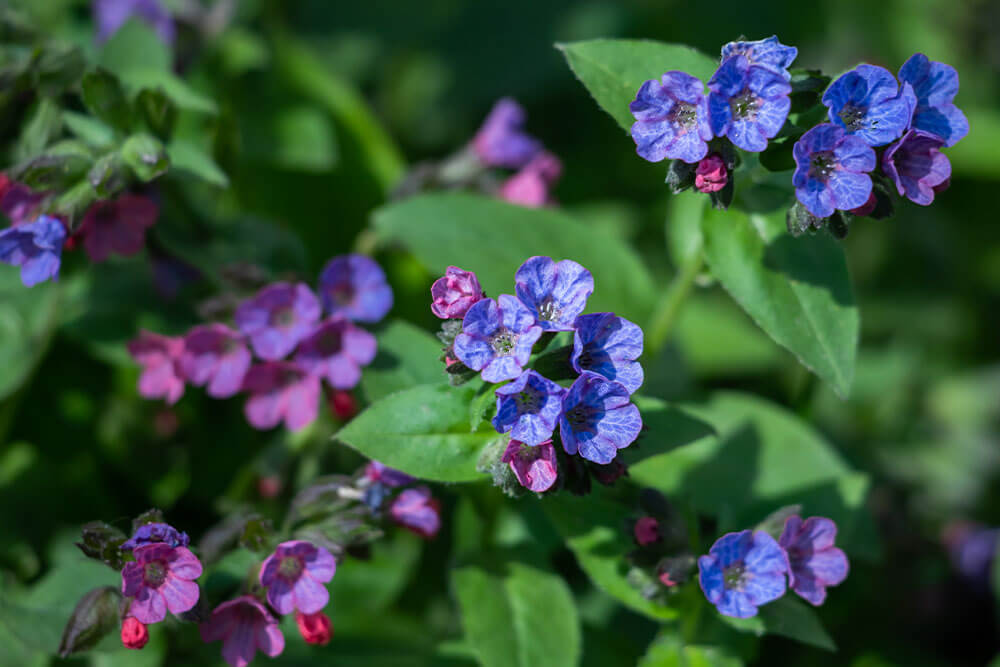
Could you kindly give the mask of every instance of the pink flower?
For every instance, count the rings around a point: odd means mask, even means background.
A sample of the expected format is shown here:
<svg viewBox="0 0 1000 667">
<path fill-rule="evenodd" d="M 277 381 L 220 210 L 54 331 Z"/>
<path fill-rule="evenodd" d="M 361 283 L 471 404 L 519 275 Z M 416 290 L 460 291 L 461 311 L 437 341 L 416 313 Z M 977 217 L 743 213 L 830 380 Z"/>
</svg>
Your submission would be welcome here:
<svg viewBox="0 0 1000 667">
<path fill-rule="evenodd" d="M 654 517 L 644 516 L 637 520 L 633 529 L 635 541 L 642 547 L 660 540 L 659 527 L 658 521 Z"/>
<path fill-rule="evenodd" d="M 556 481 L 558 472 L 555 449 L 550 438 L 536 446 L 529 446 L 517 440 L 511 440 L 500 460 L 509 464 L 519 482 L 523 487 L 535 492 L 540 493 L 550 489 Z"/>
<path fill-rule="evenodd" d="M 91 260 L 95 263 L 105 261 L 112 251 L 126 256 L 138 253 L 145 245 L 145 230 L 154 224 L 158 216 L 157 206 L 151 199 L 138 195 L 125 194 L 113 201 L 98 202 L 90 206 L 84 216 L 78 233 L 82 236 L 84 247 Z"/>
<path fill-rule="evenodd" d="M 184 350 L 184 343 L 183 339 L 167 337 L 143 330 L 137 339 L 129 342 L 127 347 L 130 354 L 144 368 L 138 382 L 138 391 L 141 396 L 150 399 L 164 398 L 170 405 L 176 403 L 184 393 L 184 378 L 179 362 Z"/>
<path fill-rule="evenodd" d="M 309 614 L 321 611 L 329 601 L 329 594 L 324 584 L 332 579 L 336 570 L 336 562 L 332 554 L 324 548 L 305 541 L 294 540 L 280 543 L 275 550 L 263 563 L 259 575 L 260 584 L 267 589 L 267 600 L 279 614 L 289 614 L 296 610 Z"/>
<path fill-rule="evenodd" d="M 398 524 L 424 538 L 434 538 L 440 529 L 439 502 L 431 496 L 430 490 L 424 486 L 404 490 L 394 499 L 390 507 L 390 517 Z"/>
<path fill-rule="evenodd" d="M 295 620 L 300 633 L 305 641 L 309 644 L 318 645 L 326 645 L 332 637 L 333 633 L 332 623 L 329 617 L 322 612 L 318 612 L 311 614 L 304 614 L 296 611 Z"/>
<path fill-rule="evenodd" d="M 499 194 L 502 199 L 512 203 L 534 208 L 543 206 L 550 202 L 549 190 L 560 177 L 562 169 L 561 163 L 553 154 L 542 152 L 501 186 Z"/>
<path fill-rule="evenodd" d="M 448 266 L 445 275 L 434 282 L 431 288 L 432 302 L 431 309 L 434 314 L 441 319 L 462 318 L 473 304 L 485 297 L 477 277 L 473 272 L 463 270 L 455 266 Z"/>
<path fill-rule="evenodd" d="M 120 635 L 123 644 L 126 648 L 138 650 L 143 648 L 149 642 L 149 634 L 147 626 L 133 616 L 127 616 L 123 621 Z"/>
<path fill-rule="evenodd" d="M 262 430 L 273 428 L 283 420 L 287 428 L 294 431 L 302 428 L 317 418 L 320 389 L 320 380 L 292 362 L 264 362 L 252 367 L 244 378 L 243 390 L 252 394 L 245 405 L 244 413 L 249 423 L 255 428 Z"/>
<path fill-rule="evenodd" d="M 214 398 L 225 398 L 236 394 L 240 389 L 251 364 L 252 358 L 241 334 L 222 324 L 215 323 L 194 328 L 184 337 L 184 349 L 180 359 L 180 366 L 186 378 L 193 384 L 199 386 L 208 385 L 207 393 Z"/>
<path fill-rule="evenodd" d="M 728 173 L 724 162 L 720 155 L 716 153 L 712 153 L 699 162 L 695 174 L 695 188 L 702 193 L 708 193 L 717 192 L 723 189 L 726 185 L 728 181 Z"/>
<path fill-rule="evenodd" d="M 257 649 L 270 657 L 276 657 L 284 651 L 285 641 L 276 620 L 258 600 L 251 596 L 246 595 L 221 604 L 213 610 L 210 619 L 199 627 L 203 642 L 223 641 L 222 656 L 231 667 L 245 667 L 255 656 Z"/>
<path fill-rule="evenodd" d="M 174 614 L 180 614 L 193 608 L 199 599 L 199 589 L 194 580 L 202 575 L 202 564 L 187 547 L 172 547 L 166 543 L 152 543 L 133 549 L 135 560 L 126 564 L 122 571 L 122 592 L 125 597 L 133 598 L 129 610 L 130 615 L 145 624 L 161 622 L 165 617 L 167 609 Z"/>
<path fill-rule="evenodd" d="M 342 316 L 335 315 L 324 321 L 300 342 L 295 357 L 296 364 L 310 373 L 324 379 L 335 389 L 350 389 L 357 385 L 361 377 L 361 367 L 372 362 L 376 353 L 376 339 L 372 334 L 358 327 Z"/>
</svg>

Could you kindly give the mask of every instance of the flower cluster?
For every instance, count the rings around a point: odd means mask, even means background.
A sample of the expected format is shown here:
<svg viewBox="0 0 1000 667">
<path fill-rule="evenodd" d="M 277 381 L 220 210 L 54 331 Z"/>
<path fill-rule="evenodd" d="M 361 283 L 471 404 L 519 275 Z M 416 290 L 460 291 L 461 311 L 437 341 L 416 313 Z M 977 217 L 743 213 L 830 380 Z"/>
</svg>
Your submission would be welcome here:
<svg viewBox="0 0 1000 667">
<path fill-rule="evenodd" d="M 641 416 L 630 398 L 643 382 L 643 370 L 637 360 L 642 352 L 643 335 L 640 327 L 612 313 L 583 314 L 587 300 L 594 290 L 594 280 L 590 272 L 575 261 L 536 256 L 525 261 L 515 274 L 515 295 L 486 298 L 474 273 L 451 267 L 432 287 L 432 312 L 445 319 L 443 339 L 448 345 L 444 357 L 450 373 L 478 372 L 483 381 L 496 384 L 511 381 L 495 389 L 496 413 L 491 422 L 497 431 L 511 438 L 502 456 L 522 486 L 538 493 L 552 488 L 560 474 L 554 438 L 560 440 L 565 453 L 603 467 L 613 463 L 618 451 L 635 441 L 642 427 Z M 558 379 L 574 380 L 567 388 L 528 366 L 537 343 L 544 337 L 543 354 L 557 333 L 572 334 L 572 344 L 548 354 L 564 363 Z"/>
<path fill-rule="evenodd" d="M 240 303 L 233 316 L 235 328 L 219 322 L 193 327 L 185 336 L 175 338 L 144 331 L 129 344 L 129 352 L 143 368 L 138 384 L 139 394 L 147 398 L 162 398 L 172 404 L 182 396 L 186 383 L 204 387 L 213 398 L 226 398 L 243 391 L 249 395 L 245 408 L 246 420 L 257 429 L 270 429 L 282 422 L 293 431 L 310 424 L 317 416 L 322 380 L 334 390 L 334 403 L 338 405 L 338 395 L 358 385 L 362 367 L 373 361 L 376 351 L 375 336 L 355 324 L 379 322 L 392 306 L 393 295 L 383 271 L 373 259 L 360 255 L 346 255 L 333 258 L 320 273 L 318 295 L 304 283 L 279 282 L 268 285 Z"/>
</svg>

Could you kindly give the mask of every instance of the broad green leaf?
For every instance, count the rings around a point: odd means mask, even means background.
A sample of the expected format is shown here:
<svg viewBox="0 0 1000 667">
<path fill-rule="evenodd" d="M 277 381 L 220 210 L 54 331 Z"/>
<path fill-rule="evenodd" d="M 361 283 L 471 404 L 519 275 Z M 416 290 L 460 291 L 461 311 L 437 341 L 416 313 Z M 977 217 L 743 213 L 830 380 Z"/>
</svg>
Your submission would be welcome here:
<svg viewBox="0 0 1000 667">
<path fill-rule="evenodd" d="M 59 107 L 52 99 L 42 98 L 33 105 L 16 143 L 13 148 L 13 159 L 18 162 L 32 158 L 42 152 L 49 143 L 59 135 L 62 127 L 62 115 Z"/>
<path fill-rule="evenodd" d="M 474 393 L 470 387 L 454 388 L 446 385 L 434 384 L 417 386 L 388 396 L 370 406 L 343 428 L 335 437 L 364 455 L 419 478 L 444 482 L 476 481 L 484 477 L 476 471 L 476 464 L 484 447 L 499 435 L 492 431 L 470 432 L 468 407 Z"/>
<path fill-rule="evenodd" d="M 338 158 L 338 150 L 335 133 L 328 116 L 313 106 L 299 106 L 281 110 L 270 119 L 275 144 L 271 159 L 280 167 L 298 170 L 323 172 L 331 169 L 336 165 Z"/>
<path fill-rule="evenodd" d="M 623 129 L 629 132 L 634 120 L 628 108 L 643 82 L 650 79 L 659 79 L 666 71 L 677 70 L 686 72 L 706 83 L 718 66 L 718 61 L 688 46 L 643 40 L 626 40 L 598 39 L 556 45 L 564 54 L 571 69 L 601 107 L 614 118 Z"/>
<path fill-rule="evenodd" d="M 836 646 L 833 640 L 823 627 L 816 612 L 810 607 L 796 598 L 794 593 L 790 591 L 783 597 L 760 607 L 758 616 L 745 619 L 737 619 L 720 615 L 722 621 L 735 628 L 758 635 L 771 634 L 783 636 L 830 651 L 836 651 Z"/>
<path fill-rule="evenodd" d="M 349 631 L 351 627 L 362 629 L 386 609 L 400 594 L 412 576 L 420 558 L 423 541 L 407 531 L 396 531 L 389 536 L 374 543 L 371 558 L 366 560 L 344 559 L 338 567 L 336 575 L 329 585 L 333 607 L 333 619 L 338 632 Z"/>
<path fill-rule="evenodd" d="M 149 182 L 165 173 L 170 165 L 170 161 L 166 149 L 160 141 L 151 135 L 140 132 L 129 137 L 122 146 L 120 153 L 123 161 L 129 166 L 137 178 L 145 182 Z"/>
<path fill-rule="evenodd" d="M 786 231 L 783 212 L 762 216 L 750 216 L 732 209 L 724 213 L 714 209 L 706 212 L 703 222 L 706 258 L 713 274 L 754 321 L 777 342 L 790 350 L 804 365 L 830 384 L 842 398 L 848 395 L 852 384 L 859 332 L 859 316 L 842 247 L 826 234 L 793 238 Z"/>
<path fill-rule="evenodd" d="M 723 647 L 713 646 L 689 645 L 684 643 L 678 635 L 664 635 L 655 639 L 636 667 L 740 667 L 744 664 L 742 660 L 729 654 Z"/>
<path fill-rule="evenodd" d="M 484 667 L 574 667 L 580 660 L 582 642 L 579 619 L 571 593 L 561 577 L 518 563 L 510 563 L 508 572 L 503 575 L 494 575 L 475 567 L 463 567 L 452 572 L 452 585 L 459 602 L 467 641 Z"/>
<path fill-rule="evenodd" d="M 98 61 L 100 65 L 113 72 L 119 73 L 124 70 L 140 67 L 165 71 L 169 70 L 171 65 L 171 54 L 169 49 L 158 37 L 154 29 L 139 19 L 132 18 L 113 34 L 102 47 L 98 55 Z"/>
<path fill-rule="evenodd" d="M 73 134 L 86 143 L 96 148 L 108 148 L 114 140 L 114 130 L 102 122 L 85 114 L 63 110 L 62 115 L 63 123 Z"/>
<path fill-rule="evenodd" d="M 194 144 L 188 141 L 177 139 L 168 144 L 167 152 L 170 162 L 174 169 L 187 172 L 208 183 L 220 187 L 227 187 L 229 183 L 228 177 L 214 161 L 211 156 Z"/>
<path fill-rule="evenodd" d="M 3 371 L 0 375 L 0 399 L 5 398 L 18 389 L 28 378 L 45 353 L 58 319 L 60 307 L 61 288 L 59 284 L 50 282 L 26 289 L 20 279 L 20 267 L 0 266 L 0 367 Z"/>
<path fill-rule="evenodd" d="M 447 379 L 440 357 L 442 345 L 434 336 L 404 321 L 394 320 L 377 332 L 378 352 L 372 364 L 364 369 L 361 381 L 361 388 L 367 400 L 371 402 L 381 399 L 394 392 L 425 384 L 444 383 Z"/>
<path fill-rule="evenodd" d="M 449 264 L 475 271 L 489 296 L 514 293 L 514 273 L 525 260 L 534 255 L 547 255 L 556 260 L 573 259 L 592 271 L 596 290 L 588 302 L 587 312 L 612 311 L 642 324 L 649 313 L 655 292 L 651 277 L 635 252 L 615 236 L 583 225 L 564 213 L 554 210 L 525 208 L 475 195 L 450 193 L 423 195 L 378 209 L 373 217 L 376 230 L 382 240 L 403 243 L 430 272 L 442 275 Z"/>
<path fill-rule="evenodd" d="M 132 111 L 118 78 L 106 69 L 99 68 L 94 71 L 87 73 L 81 81 L 82 97 L 87 108 L 100 120 L 119 130 L 127 131 L 131 125 Z"/>
</svg>

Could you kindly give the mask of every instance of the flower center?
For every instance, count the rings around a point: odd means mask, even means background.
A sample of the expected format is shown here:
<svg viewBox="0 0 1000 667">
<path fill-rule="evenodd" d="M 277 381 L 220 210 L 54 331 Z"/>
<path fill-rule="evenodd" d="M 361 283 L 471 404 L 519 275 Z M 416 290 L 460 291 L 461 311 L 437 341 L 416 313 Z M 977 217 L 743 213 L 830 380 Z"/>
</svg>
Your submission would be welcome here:
<svg viewBox="0 0 1000 667">
<path fill-rule="evenodd" d="M 849 104 L 842 108 L 838 115 L 844 124 L 846 129 L 850 132 L 858 131 L 864 127 L 863 121 L 866 114 L 865 108 Z"/>
<path fill-rule="evenodd" d="M 538 411 L 541 405 L 541 396 L 538 392 L 527 386 L 523 391 L 516 395 L 516 400 L 521 412 L 527 412 L 532 413 Z"/>
<path fill-rule="evenodd" d="M 669 121 L 673 124 L 687 130 L 693 129 L 697 124 L 697 108 L 695 105 L 681 101 L 676 101 L 670 111 L 668 117 Z"/>
<path fill-rule="evenodd" d="M 540 305 L 538 311 L 539 319 L 547 321 L 556 321 L 560 315 L 561 310 L 555 303 L 551 297 L 547 297 Z"/>
<path fill-rule="evenodd" d="M 837 161 L 832 151 L 821 151 L 811 155 L 810 160 L 810 176 L 825 181 L 833 174 L 836 169 Z"/>
<path fill-rule="evenodd" d="M 335 284 L 331 291 L 331 295 L 334 301 L 339 305 L 344 305 L 348 304 L 353 300 L 354 292 L 352 285 L 346 282 Z"/>
<path fill-rule="evenodd" d="M 342 347 L 342 338 L 339 332 L 332 330 L 326 330 L 319 338 L 317 345 L 321 353 L 328 356 L 336 353 L 340 351 Z"/>
<path fill-rule="evenodd" d="M 303 569 L 303 564 L 300 558 L 293 556 L 286 556 L 281 558 L 279 565 L 279 575 L 288 580 L 297 580 Z"/>
<path fill-rule="evenodd" d="M 756 118 L 760 105 L 760 101 L 754 93 L 748 89 L 744 89 L 740 94 L 730 99 L 730 106 L 732 115 L 734 119 L 741 119 L 752 120 Z"/>
<path fill-rule="evenodd" d="M 516 344 L 518 336 L 512 332 L 505 328 L 501 328 L 492 338 L 490 342 L 495 353 L 499 356 L 507 356 L 512 352 Z"/>
<path fill-rule="evenodd" d="M 566 413 L 566 417 L 572 427 L 582 427 L 588 424 L 589 420 L 589 416 L 587 410 L 582 406 L 577 406 Z"/>
<path fill-rule="evenodd" d="M 724 584 L 726 588 L 731 590 L 736 589 L 742 589 L 748 578 L 743 564 L 739 563 L 725 569 L 723 573 L 724 579 Z"/>
<path fill-rule="evenodd" d="M 295 321 L 295 312 L 290 308 L 282 308 L 273 312 L 271 319 L 272 324 L 281 327 L 286 327 L 292 325 Z"/>
<path fill-rule="evenodd" d="M 164 562 L 159 560 L 146 563 L 144 566 L 144 581 L 148 586 L 156 588 L 162 585 L 166 578 L 167 570 Z"/>
</svg>

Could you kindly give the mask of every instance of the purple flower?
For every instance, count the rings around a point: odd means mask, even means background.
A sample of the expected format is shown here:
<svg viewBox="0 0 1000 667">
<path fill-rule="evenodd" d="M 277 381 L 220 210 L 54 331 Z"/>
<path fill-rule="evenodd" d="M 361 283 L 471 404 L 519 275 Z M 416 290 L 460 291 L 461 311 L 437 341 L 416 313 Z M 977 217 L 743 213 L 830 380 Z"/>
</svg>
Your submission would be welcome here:
<svg viewBox="0 0 1000 667">
<path fill-rule="evenodd" d="M 10 180 L 4 173 L 0 173 L 0 210 L 11 222 L 14 227 L 35 219 L 38 214 L 41 204 L 45 198 L 45 193 L 35 193 L 25 185 Z"/>
<path fill-rule="evenodd" d="M 953 567 L 959 574 L 976 588 L 986 592 L 991 589 L 991 573 L 1000 535 L 1000 530 L 961 520 L 954 520 L 944 527 L 942 539 L 947 550 Z"/>
<path fill-rule="evenodd" d="M 593 372 L 583 371 L 580 376 L 571 386 L 563 398 L 563 413 L 560 418 L 560 433 L 565 451 L 570 454 L 579 453 L 585 459 L 601 464 L 610 463 L 616 456 L 617 450 L 629 446 L 638 436 L 643 425 L 638 408 L 630 402 L 628 389 L 619 382 L 610 381 Z"/>
<path fill-rule="evenodd" d="M 321 324 L 300 343 L 295 360 L 300 367 L 313 374 L 325 379 L 333 387 L 339 389 L 348 389 L 357 385 L 361 376 L 361 366 L 371 363 L 376 353 L 376 340 L 374 336 L 341 316 L 333 316 Z"/>
<path fill-rule="evenodd" d="M 750 64 L 765 67 L 781 74 L 786 80 L 790 79 L 788 68 L 797 56 L 797 48 L 781 44 L 775 35 L 762 40 L 750 41 L 738 41 L 730 42 L 721 49 L 721 57 L 723 61 L 733 56 L 740 55 L 744 56 Z"/>
<path fill-rule="evenodd" d="M 180 360 L 184 350 L 184 340 L 177 338 L 171 338 L 143 330 L 137 339 L 130 341 L 127 346 L 132 358 L 144 367 L 138 381 L 138 393 L 145 398 L 150 399 L 164 398 L 168 404 L 175 404 L 185 392 L 184 376 L 180 367 Z"/>
<path fill-rule="evenodd" d="M 214 323 L 193 328 L 184 338 L 184 349 L 180 359 L 180 366 L 185 377 L 196 386 L 208 385 L 207 394 L 216 398 L 230 397 L 239 391 L 252 362 L 252 357 L 244 342 L 243 335 L 222 324 Z"/>
<path fill-rule="evenodd" d="M 822 103 L 829 108 L 828 114 L 831 122 L 864 140 L 869 146 L 881 146 L 889 143 L 901 135 L 908 127 L 917 101 L 911 85 L 904 83 L 901 90 L 892 74 L 884 68 L 863 63 L 853 70 L 842 75 L 831 84 L 822 96 Z"/>
<path fill-rule="evenodd" d="M 649 516 L 643 516 L 636 521 L 633 528 L 633 535 L 637 545 L 644 546 L 657 542 L 661 539 L 659 524 L 656 518 Z"/>
<path fill-rule="evenodd" d="M 643 368 L 636 360 L 643 352 L 643 332 L 639 326 L 612 313 L 596 313 L 579 316 L 575 322 L 574 347 L 570 361 L 573 369 L 579 373 L 588 370 L 624 385 L 631 394 L 637 391 L 644 379 Z"/>
<path fill-rule="evenodd" d="M 120 545 L 119 549 L 123 551 L 129 551 L 148 544 L 157 543 L 162 543 L 172 547 L 187 547 L 190 541 L 189 536 L 185 533 L 177 530 L 168 524 L 164 523 L 148 523 L 139 527 L 130 539 Z"/>
<path fill-rule="evenodd" d="M 545 441 L 550 441 L 562 410 L 562 397 L 566 390 L 533 370 L 527 370 L 511 383 L 496 389 L 496 416 L 491 420 L 498 433 L 511 433 L 511 437 L 528 445 L 538 445 Z"/>
<path fill-rule="evenodd" d="M 951 174 L 950 160 L 939 150 L 945 145 L 945 140 L 936 135 L 920 130 L 911 129 L 898 141 L 887 148 L 882 157 L 882 171 L 895 182 L 898 192 L 917 204 L 926 206 L 932 203 L 937 187 L 949 181 Z"/>
<path fill-rule="evenodd" d="M 320 379 L 291 362 L 268 362 L 252 366 L 244 379 L 242 390 L 252 394 L 245 405 L 244 413 L 249 423 L 255 428 L 263 430 L 272 428 L 283 420 L 289 430 L 295 431 L 314 421 L 317 415 L 320 390 Z"/>
<path fill-rule="evenodd" d="M 333 578 L 336 568 L 336 562 L 332 554 L 324 548 L 306 541 L 294 540 L 280 543 L 273 553 L 263 562 L 259 575 L 260 584 L 267 589 L 267 601 L 280 614 L 289 614 L 296 610 L 309 614 L 321 611 L 329 602 L 329 594 L 324 584 Z"/>
<path fill-rule="evenodd" d="M 777 599 L 784 595 L 786 588 L 785 576 L 788 566 L 785 553 L 773 537 L 763 531 L 745 530 L 741 532 L 727 534 L 718 539 L 710 549 L 709 554 L 698 559 L 700 585 L 707 599 L 724 615 L 739 618 L 753 617 L 758 613 L 758 606 Z"/>
<path fill-rule="evenodd" d="M 371 461 L 366 465 L 364 475 L 373 482 L 378 482 L 388 487 L 393 488 L 406 485 L 416 481 L 414 478 L 402 472 L 389 467 L 377 461 Z"/>
<path fill-rule="evenodd" d="M 488 166 L 518 169 L 530 162 L 541 150 L 541 143 L 524 132 L 525 112 L 516 101 L 510 98 L 503 98 L 496 103 L 475 136 L 472 143 L 475 152 L 482 162 Z"/>
<path fill-rule="evenodd" d="M 694 163 L 706 156 L 708 149 L 707 141 L 712 138 L 707 101 L 704 95 L 704 84 L 698 79 L 681 71 L 669 71 L 662 75 L 661 80 L 647 80 L 642 84 L 629 108 L 636 121 L 630 129 L 639 156 L 651 162 L 657 162 L 667 159 L 679 159 L 687 163 Z"/>
<path fill-rule="evenodd" d="M 97 42 L 105 42 L 126 23 L 129 19 L 134 17 L 142 20 L 155 30 L 162 41 L 167 44 L 172 44 L 175 38 L 175 29 L 171 16 L 158 0 L 94 0 L 93 9 L 97 30 Z"/>
<path fill-rule="evenodd" d="M 173 547 L 165 543 L 154 543 L 136 547 L 133 552 L 135 560 L 125 564 L 122 574 L 122 595 L 132 599 L 129 609 L 129 614 L 145 624 L 161 622 L 165 617 L 167 610 L 176 615 L 192 609 L 199 599 L 199 589 L 194 580 L 202 575 L 202 565 L 192 552 L 185 547 Z"/>
<path fill-rule="evenodd" d="M 953 102 L 959 88 L 959 78 L 955 69 L 947 64 L 931 61 L 921 52 L 910 57 L 899 71 L 899 80 L 912 85 L 916 100 L 916 107 L 910 127 L 928 132 L 944 139 L 946 146 L 952 146 L 967 135 L 969 128 L 968 121 L 962 111 L 957 108 Z"/>
<path fill-rule="evenodd" d="M 562 172 L 562 165 L 558 158 L 550 153 L 543 151 L 517 173 L 505 181 L 500 188 L 499 193 L 500 198 L 508 202 L 531 208 L 541 207 L 552 202 L 549 192 L 550 188 L 558 181 Z"/>
<path fill-rule="evenodd" d="M 587 300 L 594 290 L 594 281 L 590 272 L 575 261 L 563 260 L 558 263 L 546 256 L 534 256 L 525 261 L 518 269 L 515 275 L 515 288 L 518 299 L 533 312 L 539 326 L 546 331 L 573 331 L 575 318 L 585 309 Z"/>
<path fill-rule="evenodd" d="M 863 140 L 835 125 L 824 123 L 809 130 L 794 144 L 793 153 L 797 166 L 793 178 L 797 199 L 814 215 L 821 218 L 832 215 L 835 210 L 850 210 L 864 205 L 872 192 L 872 181 L 868 173 L 876 167 L 875 151 Z"/>
<path fill-rule="evenodd" d="M 482 379 L 488 382 L 500 382 L 518 377 L 529 360 L 532 348 L 542 333 L 542 328 L 535 324 L 535 316 L 515 297 L 508 295 L 500 295 L 497 300 L 483 299 L 472 306 L 463 318 L 463 331 L 456 336 L 453 348 L 456 357 L 469 368 L 481 372 Z"/>
<path fill-rule="evenodd" d="M 430 490 L 424 486 L 403 490 L 393 501 L 389 509 L 390 516 L 396 523 L 422 537 L 427 538 L 433 538 L 440 529 L 439 502 L 431 496 Z"/>
<path fill-rule="evenodd" d="M 50 279 L 58 280 L 63 245 L 66 237 L 66 229 L 58 219 L 44 215 L 38 217 L 35 221 L 7 228 L 0 232 L 0 263 L 21 267 L 21 281 L 27 288 Z"/>
<path fill-rule="evenodd" d="M 477 277 L 473 272 L 463 270 L 455 266 L 448 266 L 445 275 L 434 282 L 431 288 L 432 303 L 431 310 L 438 317 L 442 319 L 463 318 L 471 306 L 483 298 L 484 294 Z"/>
<path fill-rule="evenodd" d="M 319 290 L 325 310 L 332 315 L 341 315 L 350 320 L 371 323 L 377 322 L 385 316 L 393 305 L 393 293 L 380 266 L 369 257 L 357 254 L 349 254 L 333 258 L 323 269 L 319 278 Z"/>
<path fill-rule="evenodd" d="M 249 337 L 255 353 L 264 360 L 275 361 L 287 356 L 302 339 L 311 333 L 321 314 L 319 302 L 311 290 L 304 284 L 279 282 L 263 288 L 252 298 L 242 302 L 235 312 L 235 321 L 240 330 Z"/>
<path fill-rule="evenodd" d="M 145 230 L 154 224 L 158 216 L 157 205 L 148 197 L 126 194 L 113 201 L 98 202 L 89 207 L 82 220 L 79 232 L 83 239 L 83 245 L 91 261 L 96 263 L 105 261 L 112 251 L 125 256 L 136 254 L 142 249 L 145 243 Z"/>
<path fill-rule="evenodd" d="M 834 546 L 837 529 L 836 524 L 830 519 L 822 517 L 811 517 L 803 521 L 798 515 L 787 518 L 779 542 L 786 553 L 789 567 L 789 586 L 801 597 L 815 606 L 821 605 L 826 597 L 826 587 L 840 584 L 847 576 L 849 567 L 847 558 L 843 551 Z"/>
<path fill-rule="evenodd" d="M 245 667 L 254 659 L 257 649 L 272 658 L 281 654 L 285 645 L 285 640 L 276 620 L 270 613 L 265 606 L 252 596 L 245 595 L 221 604 L 214 609 L 209 620 L 199 626 L 200 633 L 204 642 L 222 641 L 222 656 L 231 667 Z"/>
<path fill-rule="evenodd" d="M 736 55 L 724 60 L 709 82 L 708 108 L 712 132 L 717 136 L 727 136 L 734 145 L 747 151 L 758 152 L 765 150 L 769 139 L 777 135 L 784 124 L 789 112 L 791 87 L 784 75 L 767 67 L 752 64 L 745 55 Z"/>
<path fill-rule="evenodd" d="M 531 446 L 513 439 L 509 443 L 502 456 L 500 461 L 508 463 L 521 486 L 539 494 L 548 490 L 555 484 L 558 474 L 558 468 L 555 448 L 550 439 L 535 446 Z"/>
</svg>

